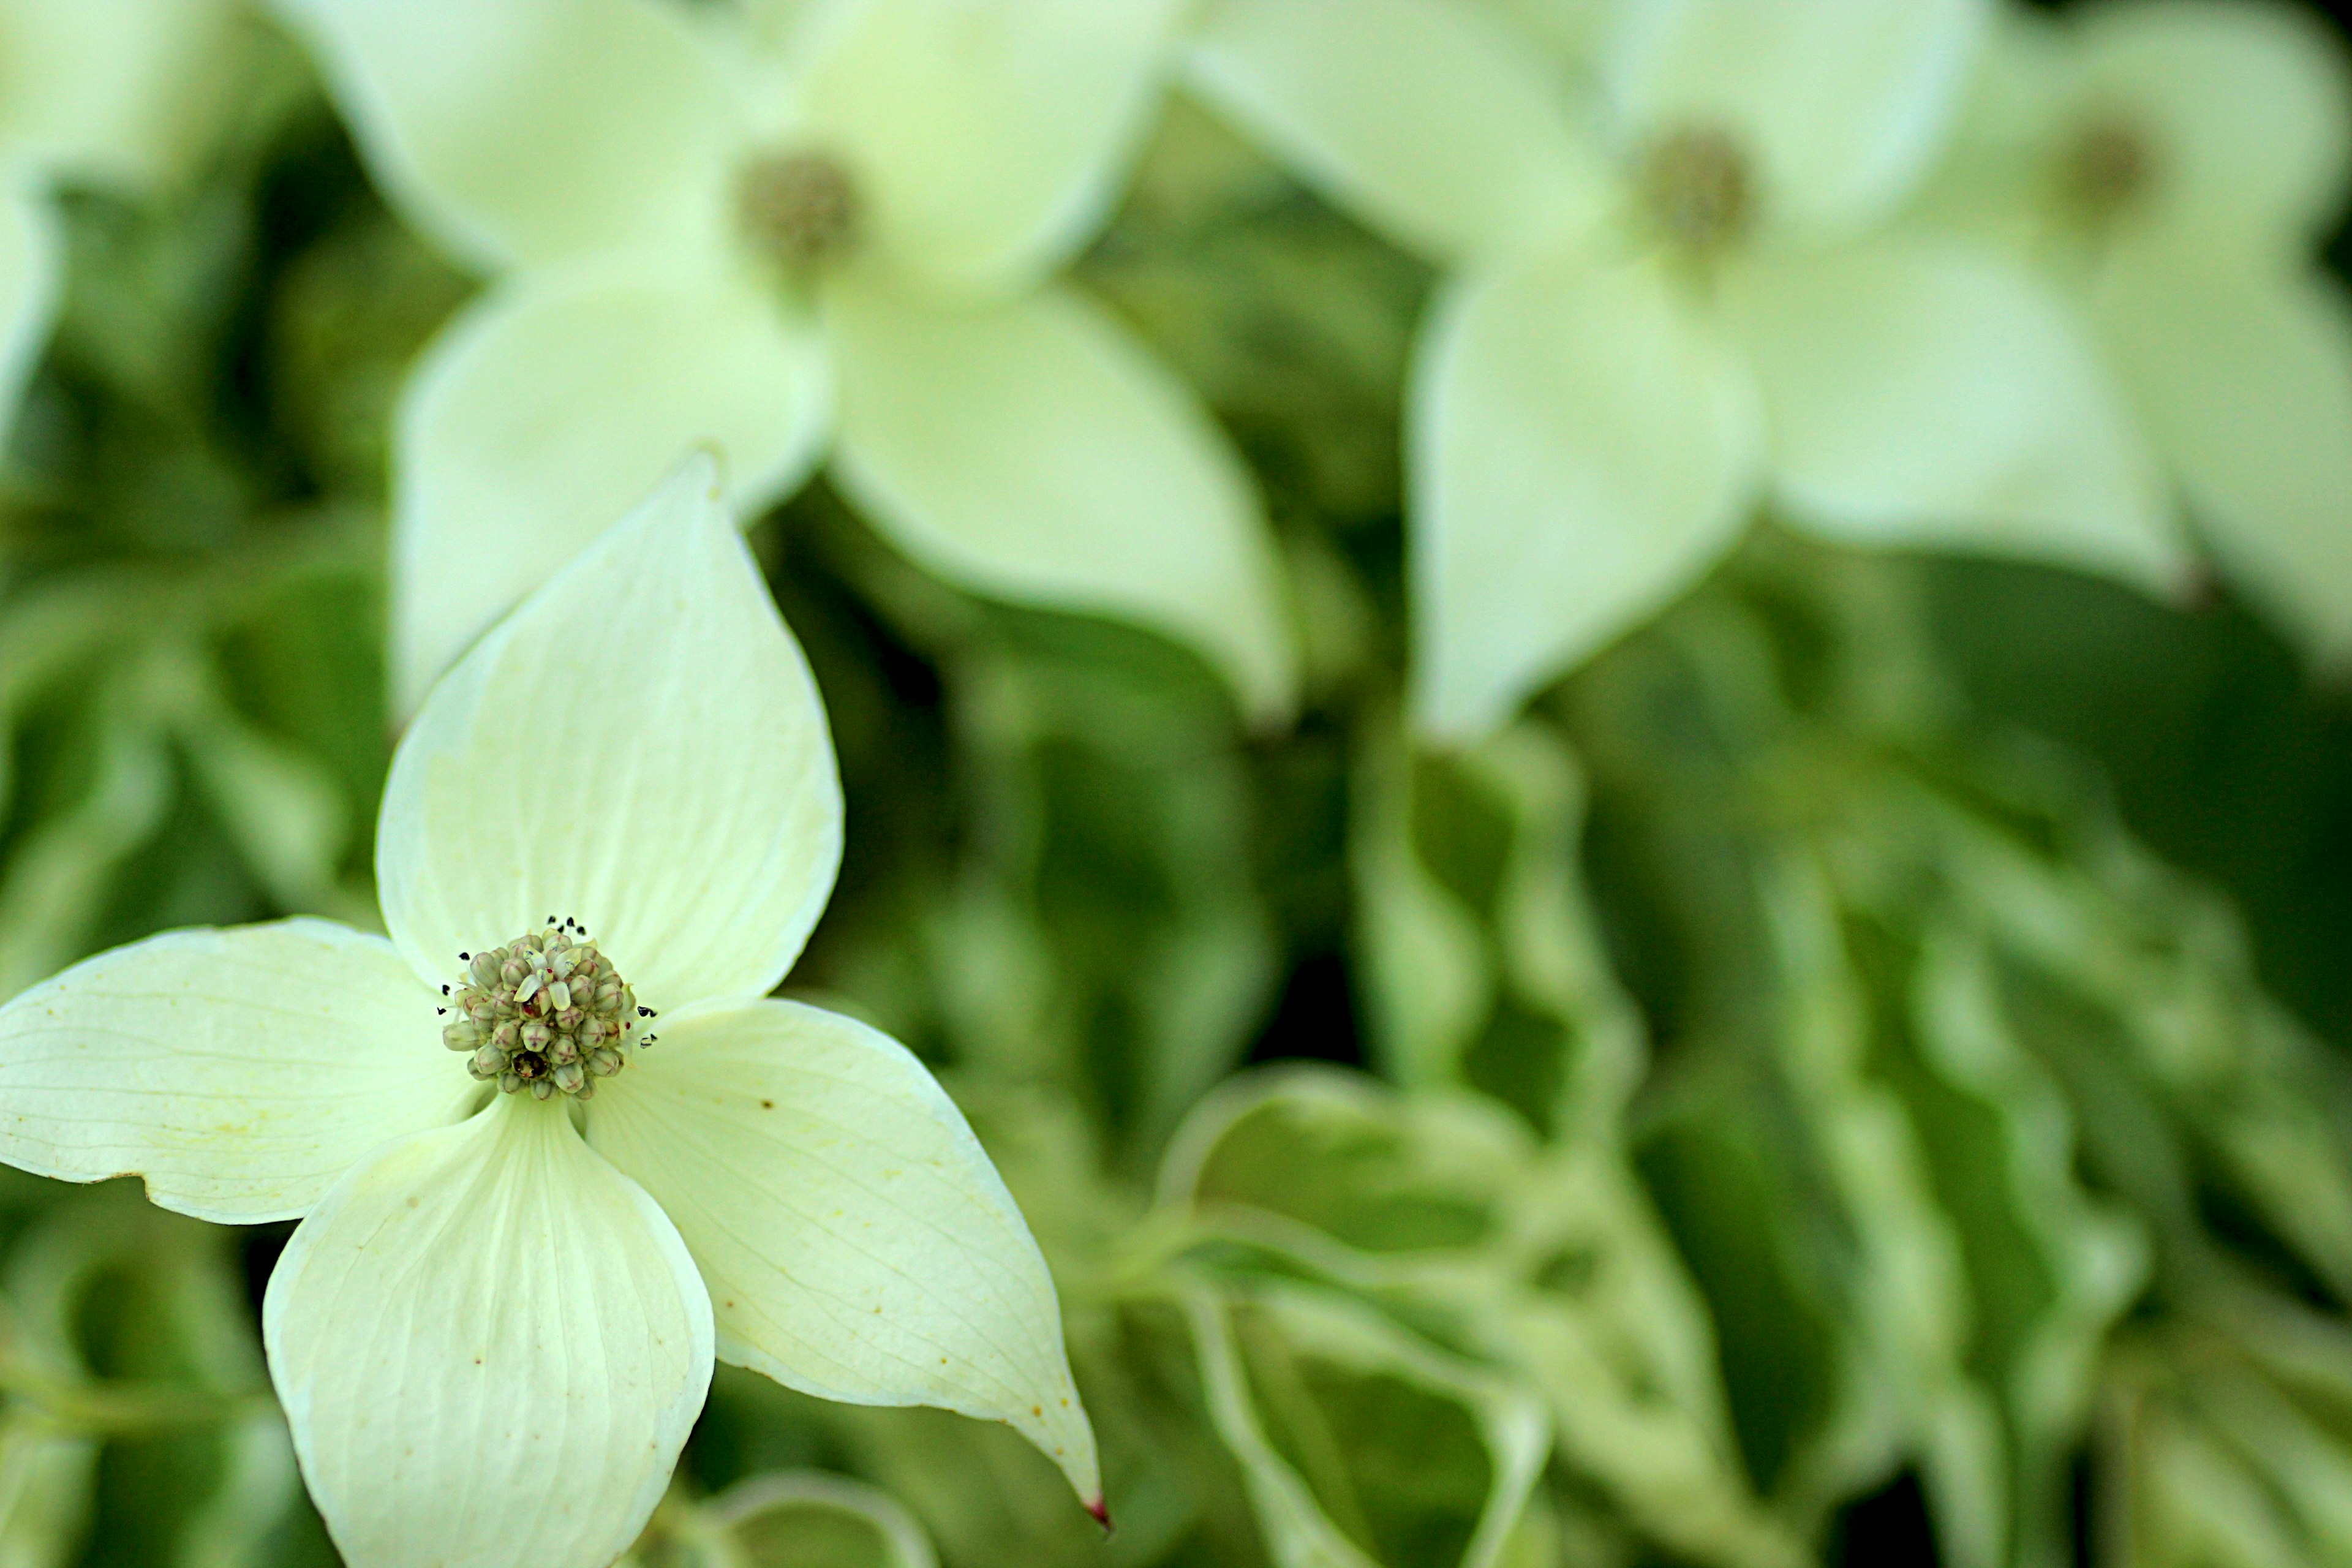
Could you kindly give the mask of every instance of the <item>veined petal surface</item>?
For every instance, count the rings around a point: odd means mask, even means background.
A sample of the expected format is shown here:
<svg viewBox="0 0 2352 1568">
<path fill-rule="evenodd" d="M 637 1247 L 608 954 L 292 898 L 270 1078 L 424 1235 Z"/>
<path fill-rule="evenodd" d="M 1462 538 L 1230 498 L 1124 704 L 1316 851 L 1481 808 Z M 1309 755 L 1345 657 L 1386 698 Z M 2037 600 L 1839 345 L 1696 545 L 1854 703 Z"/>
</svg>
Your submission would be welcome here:
<svg viewBox="0 0 2352 1568">
<path fill-rule="evenodd" d="M 1200 92 L 1338 203 L 1360 215 L 1405 247 L 1441 261 L 1486 256 L 1589 222 L 1599 208 L 1601 175 L 1570 117 L 1565 83 L 1521 37 L 1466 0 L 1223 0 L 1206 8 L 1188 52 L 1190 79 Z"/>
<path fill-rule="evenodd" d="M 828 320 L 837 345 L 842 408 L 835 474 L 877 527 L 918 562 L 956 584 L 1008 599 L 1119 616 L 1155 627 L 1204 652 L 1258 718 L 1286 714 L 1294 697 L 1294 658 L 1271 536 L 1245 470 L 1193 394 L 1106 312 L 1070 289 L 1049 289 L 1017 303 L 974 311 L 922 309 L 880 287 L 841 287 L 828 297 Z"/>
<path fill-rule="evenodd" d="M 889 264 L 906 275 L 960 296 L 1020 288 L 1045 273 L 1087 240 L 1118 198 L 1120 176 L 1145 135 L 1167 62 L 1177 0 L 847 0 L 814 51 L 804 87 L 805 135 L 838 154 L 870 206 L 873 237 Z"/>
<path fill-rule="evenodd" d="M 646 495 L 696 442 L 716 443 L 726 456 L 733 506 L 750 516 L 798 486 L 830 433 L 832 379 L 822 340 L 746 282 L 718 270 L 660 274 L 597 266 L 522 276 L 467 308 L 425 353 L 404 395 L 396 432 L 392 673 L 396 710 L 413 713 L 434 681 L 479 634 Z"/>
<path fill-rule="evenodd" d="M 2311 241 L 2338 215 L 2352 165 L 2352 77 L 2342 45 L 2315 13 L 2278 3 L 2222 4 L 2209 0 L 2145 0 L 2135 5 L 2107 4 L 2087 12 L 2082 29 L 2082 79 L 2076 89 L 2084 114 L 2114 119 L 2148 139 L 2150 224 L 2183 238 Z"/>
<path fill-rule="evenodd" d="M 1755 163 L 1756 199 L 1761 222 L 1809 229 L 1850 229 L 1890 206 L 1937 153 L 1955 112 L 1990 7 L 1981 0 L 1631 0 L 1605 61 L 1605 83 L 1617 134 L 1628 154 L 1636 158 L 1656 139 L 1684 129 L 1728 133 Z"/>
<path fill-rule="evenodd" d="M 439 1039 L 435 1001 L 388 942 L 321 921 L 300 919 L 266 925 L 168 932 L 87 960 L 0 1006 L 0 1161 L 45 1176 L 84 1182 L 135 1173 L 162 1206 L 218 1223 L 246 1223 L 295 1217 L 309 1210 L 352 1165 L 387 1140 L 453 1121 L 478 1087 Z"/>
<path fill-rule="evenodd" d="M 26 386 L 47 345 L 58 308 L 62 283 L 62 241 L 57 217 L 45 193 L 37 189 L 28 171 L 19 168 L 0 190 L 0 438 L 4 440 Z"/>
<path fill-rule="evenodd" d="M 645 0 L 276 0 L 278 9 L 311 46 L 376 176 L 411 218 L 454 257 L 487 270 L 609 248 L 709 245 L 723 222 L 741 116 L 730 82 L 677 5 Z"/>
<path fill-rule="evenodd" d="M 2085 325 L 2020 267 L 1967 246 L 1925 240 L 1885 240 L 1832 254 L 1758 261 L 1727 279 L 1727 319 L 1755 363 L 1773 426 L 1775 493 L 1791 520 L 1833 538 L 1864 545 L 1950 547 L 2070 564 L 2158 592 L 2179 588 L 2189 574 L 2185 542 L 2174 526 L 2160 475 L 2123 397 L 2092 347 Z"/>
<path fill-rule="evenodd" d="M 1066 1361 L 1056 1298 L 1047 1268 L 1013 1201 L 956 1108 L 917 1058 L 886 1036 L 844 1016 L 786 1001 L 710 1002 L 663 1021 L 661 1040 L 600 1093 L 588 1123 L 591 1145 L 646 1188 L 677 1226 L 710 1288 L 721 1356 L 824 1398 L 869 1405 L 930 1405 L 1008 1423 L 1054 1459 L 1089 1505 L 1101 1499 L 1095 1443 Z"/>
<path fill-rule="evenodd" d="M 2145 419 L 2177 473 L 2193 518 L 2235 582 L 2326 659 L 2352 660 L 2352 305 L 2336 283 L 2292 261 L 2260 269 L 2200 247 L 2119 251 L 2105 269 L 2094 299 L 2103 336 Z"/>
<path fill-rule="evenodd" d="M 0 149 L 69 178 L 133 184 L 154 179 L 183 160 L 189 149 L 191 121 L 213 105 L 223 90 L 223 58 L 241 8 L 230 0 L 12 0 L 0 10 Z"/>
<path fill-rule="evenodd" d="M 714 1362 L 710 1302 L 681 1238 L 646 1193 L 582 1143 L 560 1102 L 502 1095 L 468 1121 L 403 1139 L 352 1170 L 298 1228 L 268 1282 L 262 1322 L 269 1367 L 310 1489 L 344 1560 L 358 1568 L 608 1568 L 650 1517 L 707 1394 Z"/>
<path fill-rule="evenodd" d="M 1500 726 L 1529 691 L 1638 623 L 1705 574 L 1745 525 L 1756 491 L 1760 432 L 1747 374 L 1658 268 L 1643 264 L 1559 256 L 1462 279 L 1440 296 L 1411 386 L 1409 570 L 1413 605 L 1416 727 L 1432 739 L 1467 742 Z"/>
<path fill-rule="evenodd" d="M 825 719 L 810 674 L 723 502 L 713 459 L 699 454 L 502 622 L 437 687 L 394 753 L 378 827 L 376 862 L 387 923 L 408 962 L 435 985 L 457 976 L 460 957 L 570 917 L 581 921 L 639 996 L 658 1010 L 709 995 L 762 994 L 782 978 L 822 909 L 839 861 L 843 807 Z"/>
</svg>

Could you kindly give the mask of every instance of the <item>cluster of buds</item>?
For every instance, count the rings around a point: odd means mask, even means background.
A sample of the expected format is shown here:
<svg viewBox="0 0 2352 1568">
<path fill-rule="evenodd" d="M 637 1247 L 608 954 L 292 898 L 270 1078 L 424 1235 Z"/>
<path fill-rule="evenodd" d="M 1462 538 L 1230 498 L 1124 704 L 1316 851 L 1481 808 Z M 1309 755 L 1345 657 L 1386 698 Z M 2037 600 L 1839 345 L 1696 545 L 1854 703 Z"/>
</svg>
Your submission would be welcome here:
<svg viewBox="0 0 2352 1568">
<path fill-rule="evenodd" d="M 451 1016 L 443 1032 L 445 1046 L 469 1054 L 468 1069 L 477 1079 L 495 1079 L 503 1092 L 528 1091 L 542 1100 L 558 1092 L 584 1100 L 593 1095 L 593 1080 L 620 1071 L 631 1044 L 651 1045 L 653 1037 L 633 1041 L 634 1031 L 654 1014 L 637 1005 L 633 992 L 575 921 L 550 918 L 547 929 L 488 952 L 458 955 L 467 967 L 443 1013 Z"/>
</svg>

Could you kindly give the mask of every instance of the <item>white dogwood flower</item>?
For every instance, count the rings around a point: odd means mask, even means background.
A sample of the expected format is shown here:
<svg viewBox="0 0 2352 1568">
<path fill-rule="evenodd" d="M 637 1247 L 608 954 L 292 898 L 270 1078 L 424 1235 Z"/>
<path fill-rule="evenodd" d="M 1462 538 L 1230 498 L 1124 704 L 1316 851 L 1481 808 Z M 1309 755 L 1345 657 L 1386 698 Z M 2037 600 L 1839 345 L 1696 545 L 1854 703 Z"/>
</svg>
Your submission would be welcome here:
<svg viewBox="0 0 2352 1568">
<path fill-rule="evenodd" d="M 1421 341 L 1408 398 L 1409 538 L 1417 723 L 1433 738 L 1467 740 L 1502 722 L 1523 697 L 1677 595 L 1726 552 L 1761 500 L 1790 521 L 1846 542 L 2004 551 L 2092 567 L 2161 587 L 2182 571 L 2159 483 L 2118 394 L 2065 309 L 2006 257 L 1949 236 L 1895 229 L 1887 220 L 1940 149 L 1984 20 L 1979 0 L 1624 0 L 1584 84 L 1498 7 L 1457 0 L 1218 0 L 1201 23 L 1191 58 L 1198 89 L 1334 198 L 1448 270 Z"/>
<path fill-rule="evenodd" d="M 228 0 L 0 0 L 0 437 L 5 436 L 33 366 L 46 344 L 59 300 L 63 240 L 51 196 L 61 184 L 138 188 L 182 162 L 216 80 L 219 52 L 235 13 Z"/>
<path fill-rule="evenodd" d="M 697 18 L 671 0 L 280 0 L 324 63 L 362 146 L 389 195 L 450 252 L 498 279 L 428 349 L 404 397 L 395 435 L 394 699 L 404 711 L 450 658 L 692 441 L 715 435 L 730 456 L 738 510 L 749 516 L 793 490 L 829 449 L 833 479 L 900 550 L 951 582 L 994 596 L 1129 617 L 1190 643 L 1223 671 L 1254 715 L 1279 715 L 1292 700 L 1292 655 L 1271 541 L 1246 471 L 1195 397 L 1107 311 L 1050 274 L 1099 227 L 1157 100 L 1177 0 L 840 0 Z"/>
<path fill-rule="evenodd" d="M 824 716 L 804 663 L 739 538 L 709 459 L 694 461 L 488 633 L 434 690 L 394 757 L 375 847 L 389 941 L 316 920 L 168 933 L 92 958 L 0 1007 L 0 1161 L 68 1181 L 137 1173 L 162 1205 L 219 1223 L 302 1217 L 266 1289 L 264 1343 L 308 1482 L 338 1546 L 354 1568 L 489 1564 L 605 1568 L 645 1525 L 705 1397 L 716 1355 L 832 1400 L 932 1405 L 1008 1422 L 1053 1458 L 1093 1510 L 1101 1510 L 1095 1444 L 1066 1361 L 1054 1286 L 1021 1215 L 958 1110 L 910 1053 L 862 1023 L 769 997 L 824 908 L 841 850 L 841 805 Z"/>
<path fill-rule="evenodd" d="M 2315 16 L 2283 5 L 2167 2 L 2096 7 L 2063 21 L 2007 16 L 1981 89 L 1931 205 L 1936 216 L 2015 244 L 2083 302 L 2210 547 L 2232 580 L 2326 658 L 2352 660 L 2352 300 L 2316 262 L 2316 247 L 2342 216 L 2352 166 L 2352 89 L 2342 47 Z"/>
</svg>

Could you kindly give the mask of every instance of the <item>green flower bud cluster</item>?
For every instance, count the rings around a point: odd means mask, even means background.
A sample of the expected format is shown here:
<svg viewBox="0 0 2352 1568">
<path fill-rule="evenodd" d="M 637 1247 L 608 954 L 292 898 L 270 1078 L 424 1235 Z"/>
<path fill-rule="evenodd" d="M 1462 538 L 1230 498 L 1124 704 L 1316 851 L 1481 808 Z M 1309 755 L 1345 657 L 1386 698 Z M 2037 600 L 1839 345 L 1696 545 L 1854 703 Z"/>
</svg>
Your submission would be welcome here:
<svg viewBox="0 0 2352 1568">
<path fill-rule="evenodd" d="M 452 994 L 442 1038 L 449 1049 L 469 1053 L 468 1069 L 477 1079 L 496 1080 L 503 1092 L 528 1091 L 542 1100 L 558 1092 L 583 1100 L 593 1098 L 595 1079 L 619 1072 L 631 1045 L 651 1044 L 653 1037 L 633 1041 L 634 1030 L 653 1013 L 638 1005 L 632 991 L 576 921 L 550 919 L 548 929 L 482 952 L 459 955 L 468 966 Z"/>
<path fill-rule="evenodd" d="M 739 218 L 746 242 L 756 251 L 795 273 L 808 273 L 841 258 L 856 241 L 861 216 L 859 196 L 849 174 L 835 158 L 818 153 L 790 153 L 757 159 L 741 171 L 738 183 Z"/>
</svg>

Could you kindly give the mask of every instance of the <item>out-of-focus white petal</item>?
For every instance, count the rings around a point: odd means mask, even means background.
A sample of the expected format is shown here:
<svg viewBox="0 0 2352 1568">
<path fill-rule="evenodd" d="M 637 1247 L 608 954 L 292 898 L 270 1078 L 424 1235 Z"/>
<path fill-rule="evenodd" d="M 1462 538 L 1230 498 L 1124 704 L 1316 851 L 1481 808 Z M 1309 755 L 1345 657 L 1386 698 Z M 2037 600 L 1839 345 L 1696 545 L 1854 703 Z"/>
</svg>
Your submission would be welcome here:
<svg viewBox="0 0 2352 1568">
<path fill-rule="evenodd" d="M 1811 229 L 1853 227 L 1891 205 L 1936 155 L 1956 110 L 1990 7 L 1974 0 L 1633 0 L 1606 61 L 1606 83 L 1618 136 L 1631 157 L 1678 130 L 1700 129 L 1730 134 L 1753 161 L 1759 216 L 1766 224 Z"/>
<path fill-rule="evenodd" d="M 1558 258 L 1465 279 L 1440 299 L 1412 384 L 1410 579 L 1413 595 L 1415 721 L 1425 736 L 1470 742 L 1505 722 L 1524 696 L 1648 616 L 1705 573 L 1745 524 L 1757 484 L 1759 434 L 1753 395 L 1743 371 L 1657 270 L 1644 264 Z"/>
<path fill-rule="evenodd" d="M 2117 387 L 2091 346 L 2085 325 L 2016 265 L 1972 247 L 1927 240 L 1885 240 L 1830 255 L 1757 262 L 1727 278 L 1727 320 L 1753 358 L 1773 429 L 1775 496 L 1793 521 L 1850 543 L 1953 548 L 2053 562 L 2106 574 L 2159 593 L 2185 583 L 2189 565 L 2156 466 Z"/>
<path fill-rule="evenodd" d="M 1562 81 L 1521 38 L 1462 0 L 1223 0 L 1209 8 L 1189 51 L 1190 79 L 1202 93 L 1337 201 L 1357 212 L 1406 247 L 1442 260 L 1483 256 L 1590 221 L 1598 209 L 1601 174 L 1573 126 Z"/>
<path fill-rule="evenodd" d="M 138 1173 L 158 1205 L 211 1221 L 242 1223 L 299 1216 L 354 1163 L 387 1140 L 454 1120 L 478 1087 L 440 1040 L 436 1003 L 386 941 L 307 918 L 262 926 L 171 932 L 90 958 L 0 1006 L 0 1161 L 42 1175 L 79 1182 Z"/>
<path fill-rule="evenodd" d="M 2326 658 L 2352 659 L 2352 305 L 2333 281 L 2288 261 L 2261 271 L 2208 251 L 2169 247 L 2121 250 L 2105 270 L 2094 300 L 2103 335 L 2132 395 L 2180 481 L 2189 510 L 2236 583 Z"/>
<path fill-rule="evenodd" d="M 1003 598 L 1130 618 L 1177 637 L 1207 655 L 1260 718 L 1285 714 L 1294 699 L 1295 661 L 1270 535 L 1244 468 L 1191 392 L 1108 315 L 1071 290 L 1049 289 L 1017 303 L 982 310 L 921 310 L 879 288 L 842 286 L 828 300 L 842 389 L 836 475 L 876 525 L 917 561 L 959 585 Z"/>
<path fill-rule="evenodd" d="M 0 190 L 0 442 L 5 440 L 24 390 L 47 342 L 58 304 L 62 282 L 62 244 L 56 217 L 44 193 L 33 188 L 28 173 L 19 168 Z"/>
<path fill-rule="evenodd" d="M 567 916 L 580 921 L 638 994 L 658 1009 L 712 995 L 761 994 L 782 978 L 822 910 L 839 861 L 843 806 L 824 715 L 809 672 L 724 504 L 713 459 L 699 454 L 494 629 L 436 689 L 393 757 L 377 836 L 376 868 L 389 930 L 417 973 L 436 984 L 457 974 L 461 953 L 500 944 Z"/>
<path fill-rule="evenodd" d="M 241 9 L 230 0 L 12 0 L 0 9 L 0 148 L 68 178 L 131 184 L 152 180 L 184 161 L 199 137 L 195 121 L 226 99 L 228 47 Z"/>
<path fill-rule="evenodd" d="M 2352 79 L 2342 45 L 2315 12 L 2284 4 L 2204 0 L 2144 0 L 2099 6 L 2084 21 L 2080 114 L 2147 137 L 2148 221 L 2180 237 L 2223 242 L 2314 238 L 2339 212 L 2352 160 Z"/>
<path fill-rule="evenodd" d="M 652 1198 L 579 1141 L 561 1102 L 502 1095 L 469 1121 L 402 1139 L 350 1172 L 298 1228 L 268 1279 L 262 1320 L 269 1367 L 311 1495 L 351 1568 L 608 1567 L 647 1521 L 705 1399 L 714 1363 L 710 1301 L 685 1246 Z"/>
<path fill-rule="evenodd" d="M 404 398 L 396 436 L 392 676 L 396 710 L 406 714 L 470 642 L 643 497 L 695 443 L 714 443 L 726 454 L 734 507 L 750 516 L 797 487 L 819 454 L 831 425 L 831 370 L 820 338 L 748 284 L 714 272 L 667 277 L 599 267 L 525 276 L 467 309 L 426 352 Z"/>
<path fill-rule="evenodd" d="M 278 9 L 311 45 L 377 178 L 418 226 L 457 258 L 487 269 L 604 249 L 708 247 L 725 220 L 740 117 L 729 80 L 677 5 L 646 0 L 275 0 Z"/>
<path fill-rule="evenodd" d="M 892 268 L 958 295 L 1017 288 L 1050 269 L 1090 237 L 1118 195 L 1120 175 L 1143 138 L 1166 63 L 1176 0 L 850 0 L 816 51 L 804 85 L 805 136 L 841 157 L 866 205 L 870 233 Z"/>
<path fill-rule="evenodd" d="M 961 1115 L 921 1064 L 896 1042 L 857 1021 L 792 1002 L 714 1002 L 663 1020 L 660 1040 L 602 1090 L 588 1121 L 591 1144 L 650 1192 L 677 1226 L 710 1288 L 721 1356 L 823 1397 L 863 1405 L 932 1405 L 1011 1425 L 1055 1460 L 1090 1507 L 1101 1501 L 1095 1441 L 1066 1363 L 1054 1283 L 1017 1207 Z"/>
</svg>

